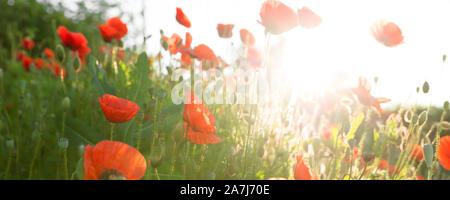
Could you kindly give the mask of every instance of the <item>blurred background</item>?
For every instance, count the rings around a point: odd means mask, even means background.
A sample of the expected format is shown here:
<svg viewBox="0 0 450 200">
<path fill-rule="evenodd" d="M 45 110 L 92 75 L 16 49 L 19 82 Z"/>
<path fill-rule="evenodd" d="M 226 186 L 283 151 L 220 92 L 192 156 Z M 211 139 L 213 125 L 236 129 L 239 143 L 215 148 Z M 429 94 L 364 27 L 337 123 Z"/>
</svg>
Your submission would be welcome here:
<svg viewBox="0 0 450 200">
<path fill-rule="evenodd" d="M 322 17 L 323 23 L 315 29 L 308 30 L 298 27 L 282 35 L 271 37 L 271 44 L 276 53 L 279 67 L 285 69 L 287 76 L 285 80 L 296 91 L 306 94 L 317 93 L 331 88 L 356 87 L 358 76 L 365 76 L 373 83 L 374 78 L 378 76 L 378 84 L 372 87 L 374 96 L 383 96 L 393 100 L 384 107 L 393 106 L 400 103 L 404 106 L 418 103 L 426 106 L 431 104 L 440 106 L 445 101 L 450 99 L 449 63 L 443 61 L 443 56 L 450 53 L 450 11 L 450 1 L 446 0 L 423 1 L 415 0 L 407 0 L 389 1 L 385 0 L 373 1 L 344 0 L 340 1 L 313 0 L 283 0 L 286 5 L 300 9 L 305 5 Z M 21 29 L 25 35 L 37 40 L 37 44 L 55 43 L 55 26 L 64 25 L 87 35 L 90 44 L 101 42 L 97 26 L 110 17 L 119 16 L 128 26 L 129 32 L 123 40 L 126 47 L 142 50 L 144 42 L 144 36 L 148 38 L 145 43 L 145 50 L 153 55 L 160 51 L 160 29 L 168 36 L 177 33 L 184 37 L 185 32 L 190 32 L 193 36 L 193 46 L 203 43 L 211 47 L 216 53 L 231 63 L 234 57 L 235 49 L 240 45 L 239 30 L 245 28 L 251 31 L 256 38 L 256 44 L 262 51 L 264 47 L 264 28 L 256 21 L 260 19 L 259 12 L 263 0 L 219 0 L 215 1 L 205 0 L 91 0 L 87 1 L 75 0 L 68 1 L 56 0 L 1 0 L 1 7 L 9 6 L 14 9 L 2 9 L 0 16 L 2 18 L 1 27 Z M 385 19 L 396 23 L 401 28 L 405 40 L 403 44 L 391 49 L 379 44 L 370 33 L 370 27 L 377 19 Z M 216 28 L 218 23 L 234 24 L 233 39 L 219 39 Z M 192 28 L 188 29 L 178 24 L 175 20 L 176 7 L 181 7 L 192 23 Z M 430 84 L 430 93 L 426 95 L 416 93 L 416 88 L 421 86 L 427 80 Z M 0 33 L 2 45 L 8 45 L 8 38 L 13 37 Z"/>
</svg>

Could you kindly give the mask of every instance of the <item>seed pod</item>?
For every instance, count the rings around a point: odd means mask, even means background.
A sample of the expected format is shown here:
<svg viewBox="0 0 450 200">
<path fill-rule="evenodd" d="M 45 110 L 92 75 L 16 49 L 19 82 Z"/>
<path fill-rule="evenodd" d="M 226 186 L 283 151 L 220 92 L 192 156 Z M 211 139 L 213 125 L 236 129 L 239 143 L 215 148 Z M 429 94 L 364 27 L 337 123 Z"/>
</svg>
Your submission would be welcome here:
<svg viewBox="0 0 450 200">
<path fill-rule="evenodd" d="M 85 147 L 84 145 L 80 145 L 78 148 L 78 152 L 80 156 L 83 156 L 84 155 L 84 151 Z"/>
<path fill-rule="evenodd" d="M 63 137 L 61 137 L 60 139 L 59 137 L 58 144 L 58 145 L 61 149 L 66 150 L 68 148 L 69 142 L 67 138 Z"/>
<path fill-rule="evenodd" d="M 56 48 L 56 55 L 58 60 L 63 61 L 64 61 L 65 57 L 65 51 L 63 46 L 61 45 L 57 45 Z"/>
<path fill-rule="evenodd" d="M 430 87 L 428 82 L 426 81 L 425 81 L 422 87 L 422 89 L 425 94 L 429 92 Z"/>
<path fill-rule="evenodd" d="M 66 96 L 63 100 L 62 102 L 62 106 L 64 110 L 68 110 L 70 107 L 70 102 L 71 104 L 70 99 L 70 98 Z"/>
</svg>

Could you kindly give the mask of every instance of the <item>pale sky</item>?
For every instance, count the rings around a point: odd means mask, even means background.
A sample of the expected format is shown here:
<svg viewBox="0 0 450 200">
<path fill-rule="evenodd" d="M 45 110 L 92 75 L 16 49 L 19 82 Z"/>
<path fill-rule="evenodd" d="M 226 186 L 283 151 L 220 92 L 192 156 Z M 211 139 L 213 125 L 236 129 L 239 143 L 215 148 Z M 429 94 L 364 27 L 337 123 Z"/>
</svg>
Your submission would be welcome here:
<svg viewBox="0 0 450 200">
<path fill-rule="evenodd" d="M 361 0 L 282 0 L 282 2 L 295 9 L 306 6 L 322 17 L 323 23 L 315 29 L 309 30 L 299 27 L 279 36 L 272 37 L 272 43 L 285 39 L 286 43 L 283 62 L 290 71 L 292 84 L 299 90 L 316 90 L 331 87 L 330 78 L 335 73 L 346 74 L 348 81 L 343 85 L 356 87 L 358 76 L 363 75 L 372 81 L 374 76 L 379 76 L 379 83 L 374 95 L 391 98 L 393 102 L 385 105 L 391 106 L 397 103 L 414 104 L 417 100 L 427 106 L 431 103 L 439 105 L 450 98 L 450 78 L 449 63 L 442 63 L 442 54 L 450 55 L 450 0 L 379 0 L 375 1 Z M 239 29 L 246 28 L 255 35 L 258 47 L 263 47 L 264 37 L 264 28 L 255 21 L 260 19 L 259 13 L 263 0 L 145 0 L 146 34 L 154 35 L 147 42 L 147 52 L 154 53 L 160 50 L 160 37 L 159 30 L 163 29 L 167 36 L 177 33 L 183 37 L 188 30 L 193 36 L 193 46 L 203 43 L 211 47 L 218 55 L 229 56 L 233 51 L 230 46 L 231 40 L 236 48 L 240 44 Z M 390 49 L 377 42 L 370 33 L 370 27 L 378 18 L 394 22 L 402 29 L 405 43 Z M 128 17 L 122 18 L 129 26 L 129 34 L 124 38 L 125 46 L 131 46 L 142 43 L 142 39 L 132 37 L 141 30 L 143 22 L 139 15 L 142 9 L 142 0 L 116 0 L 125 13 L 132 13 L 135 18 L 132 23 Z M 216 27 L 218 23 L 228 23 L 235 24 L 232 39 L 225 40 L 218 37 Z M 178 24 L 175 19 L 176 7 L 181 7 L 192 23 L 192 27 L 188 29 Z M 421 86 L 426 79 L 431 85 L 430 94 L 416 96 L 415 91 L 417 86 Z M 117 11 L 108 11 L 108 18 L 117 15 Z M 74 1 L 63 1 L 72 5 Z"/>
</svg>

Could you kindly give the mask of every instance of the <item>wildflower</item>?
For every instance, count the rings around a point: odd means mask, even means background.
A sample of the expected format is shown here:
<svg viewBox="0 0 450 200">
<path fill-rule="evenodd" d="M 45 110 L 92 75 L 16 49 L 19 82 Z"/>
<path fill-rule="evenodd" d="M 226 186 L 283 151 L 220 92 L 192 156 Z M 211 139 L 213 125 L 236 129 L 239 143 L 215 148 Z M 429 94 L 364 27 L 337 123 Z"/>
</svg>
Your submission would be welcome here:
<svg viewBox="0 0 450 200">
<path fill-rule="evenodd" d="M 22 65 L 25 70 L 28 71 L 30 70 L 30 65 L 34 62 L 33 58 L 31 58 L 27 56 L 24 55 L 22 58 Z"/>
<path fill-rule="evenodd" d="M 253 35 L 246 29 L 241 29 L 240 32 L 240 37 L 242 41 L 242 42 L 248 46 L 253 46 L 255 43 L 255 39 Z"/>
<path fill-rule="evenodd" d="M 385 103 L 391 101 L 390 99 L 382 97 L 376 97 L 378 98 L 373 97 L 370 93 L 371 88 L 369 82 L 364 77 L 360 77 L 359 79 L 359 83 L 358 88 L 352 88 L 353 94 L 354 92 L 357 96 L 360 102 L 361 103 L 366 106 L 370 106 L 375 108 L 377 113 L 379 117 L 381 117 L 382 111 L 380 104 Z"/>
<path fill-rule="evenodd" d="M 22 51 L 16 51 L 15 55 L 17 60 L 20 61 L 22 60 L 25 55 Z"/>
<path fill-rule="evenodd" d="M 185 105 L 183 114 L 184 126 L 184 137 L 188 139 L 191 142 L 198 144 L 214 144 L 218 143 L 222 141 L 219 137 L 212 133 L 216 132 L 215 121 L 214 117 L 206 106 L 196 95 L 189 92 L 187 92 L 187 101 Z"/>
<path fill-rule="evenodd" d="M 44 51 L 44 55 L 45 53 L 46 57 L 53 60 L 55 58 L 54 54 L 52 50 L 48 48 L 45 48 Z"/>
<path fill-rule="evenodd" d="M 403 43 L 404 38 L 403 37 L 401 29 L 396 24 L 392 22 L 388 22 L 384 20 L 379 20 L 372 25 L 371 30 L 372 35 L 374 36 L 377 41 L 384 45 L 388 47 L 393 47 Z"/>
<path fill-rule="evenodd" d="M 139 106 L 135 103 L 109 94 L 105 94 L 103 97 L 99 98 L 99 102 L 103 112 L 108 121 L 112 122 L 113 123 L 122 123 L 130 120 L 133 119 L 134 115 L 139 111 Z"/>
<path fill-rule="evenodd" d="M 105 42 L 111 42 L 112 39 L 116 39 L 116 41 L 120 41 L 122 37 L 124 37 L 126 34 L 128 30 L 127 29 L 127 25 L 122 22 L 119 17 L 114 17 L 107 20 L 106 24 L 99 25 L 98 27 L 100 31 L 102 37 Z"/>
<path fill-rule="evenodd" d="M 22 45 L 23 48 L 27 50 L 30 50 L 34 47 L 35 43 L 31 40 L 32 39 L 26 38 L 21 41 Z"/>
<path fill-rule="evenodd" d="M 80 59 L 84 64 L 84 57 L 85 55 L 90 53 L 90 48 L 87 46 L 88 42 L 84 35 L 80 33 L 70 32 L 66 27 L 62 26 L 60 26 L 57 31 L 58 34 L 63 44 L 72 50 L 72 52 L 77 53 Z"/>
<path fill-rule="evenodd" d="M 169 38 L 163 35 L 162 42 L 164 45 L 164 41 L 167 45 L 167 49 L 170 53 L 174 55 L 175 54 L 178 52 L 178 48 L 181 44 L 182 38 L 177 34 L 175 33 Z"/>
<path fill-rule="evenodd" d="M 188 28 L 190 28 L 191 27 L 191 23 L 187 16 L 186 16 L 182 10 L 182 9 L 177 7 L 176 10 L 176 19 L 178 22 L 180 24 Z"/>
<path fill-rule="evenodd" d="M 37 69 L 41 69 L 45 67 L 46 67 L 47 63 L 42 59 L 40 58 L 38 58 L 34 60 L 34 64 Z"/>
<path fill-rule="evenodd" d="M 387 169 L 389 165 L 387 161 L 383 159 L 380 159 L 378 166 L 379 169 Z"/>
<path fill-rule="evenodd" d="M 131 180 L 136 180 L 140 179 L 144 176 L 147 166 L 144 156 L 136 149 L 122 142 L 105 140 L 96 144 L 95 146 L 87 145 L 84 150 L 84 160 L 85 180 L 97 180 L 101 179 L 108 180 L 118 180 L 122 179 Z"/>
<path fill-rule="evenodd" d="M 216 68 L 218 64 L 218 61 L 216 56 L 212 50 L 206 45 L 204 44 L 200 44 L 194 48 L 194 51 L 199 61 L 204 61 L 213 62 L 213 67 L 211 68 Z"/>
<path fill-rule="evenodd" d="M 257 21 L 264 26 L 267 32 L 274 34 L 280 34 L 290 30 L 295 27 L 299 25 L 299 18 L 297 14 L 293 9 L 278 1 L 271 0 L 267 0 L 267 1 L 263 3 L 260 12 L 261 21 Z"/>
<path fill-rule="evenodd" d="M 445 137 L 441 137 L 439 142 L 438 153 L 437 157 L 442 166 L 447 170 L 450 170 L 450 136 L 443 136 Z"/>
<path fill-rule="evenodd" d="M 423 159 L 424 154 L 423 156 L 423 150 L 422 146 L 415 144 L 417 145 L 414 145 L 412 152 L 411 158 L 415 159 L 418 163 L 419 162 Z"/>
<path fill-rule="evenodd" d="M 314 28 L 320 25 L 322 21 L 321 17 L 316 14 L 308 8 L 306 7 L 304 7 L 300 10 L 298 10 L 299 22 L 300 26 L 304 27 L 302 28 L 307 28 L 309 29 Z"/>
<path fill-rule="evenodd" d="M 297 162 L 294 173 L 294 178 L 297 180 L 317 180 L 319 179 L 317 175 L 310 169 L 303 159 L 304 158 L 300 155 L 298 156 L 297 157 Z"/>
<path fill-rule="evenodd" d="M 234 27 L 234 25 L 232 24 L 218 24 L 217 27 L 217 29 L 219 37 L 224 38 L 231 38 L 232 36 L 232 30 Z"/>
</svg>

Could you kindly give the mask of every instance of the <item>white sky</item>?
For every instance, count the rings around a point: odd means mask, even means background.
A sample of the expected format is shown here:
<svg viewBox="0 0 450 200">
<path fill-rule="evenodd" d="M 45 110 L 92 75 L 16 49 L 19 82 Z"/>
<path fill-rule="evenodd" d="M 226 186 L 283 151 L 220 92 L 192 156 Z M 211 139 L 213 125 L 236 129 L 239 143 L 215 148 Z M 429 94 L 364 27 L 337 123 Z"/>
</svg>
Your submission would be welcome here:
<svg viewBox="0 0 450 200">
<path fill-rule="evenodd" d="M 317 29 L 309 30 L 298 27 L 287 33 L 273 38 L 273 43 L 283 38 L 287 41 L 284 62 L 290 70 L 295 88 L 302 90 L 326 88 L 330 86 L 330 76 L 336 73 L 345 73 L 348 79 L 345 86 L 356 86 L 358 77 L 363 75 L 372 80 L 374 76 L 380 77 L 375 96 L 389 97 L 394 101 L 385 105 L 400 103 L 414 104 L 416 100 L 427 105 L 431 103 L 441 105 L 446 100 L 450 100 L 450 72 L 448 63 L 442 64 L 442 54 L 450 55 L 450 0 L 379 0 L 375 1 L 361 0 L 281 0 L 286 4 L 296 9 L 305 5 L 322 17 L 323 22 Z M 147 51 L 153 53 L 159 51 L 159 30 L 163 29 L 166 35 L 177 33 L 184 38 L 185 32 L 189 31 L 193 36 L 193 46 L 204 43 L 211 47 L 219 55 L 229 56 L 231 51 L 230 41 L 234 42 L 235 46 L 240 45 L 239 30 L 245 27 L 256 36 L 257 46 L 263 47 L 264 35 L 264 28 L 255 21 L 260 19 L 259 13 L 263 0 L 145 0 L 146 34 L 154 35 L 147 43 Z M 403 30 L 404 44 L 393 48 L 386 47 L 378 43 L 370 33 L 370 26 L 378 19 L 385 19 L 395 23 Z M 135 17 L 132 23 L 128 17 L 122 18 L 129 25 L 129 33 L 124 40 L 126 45 L 130 46 L 142 43 L 142 39 L 136 39 L 132 37 L 141 28 L 143 22 L 139 15 L 142 9 L 142 0 L 117 0 L 113 2 L 121 2 L 121 9 L 127 13 L 132 13 Z M 232 40 L 219 39 L 216 28 L 217 23 L 235 23 Z M 188 29 L 178 24 L 175 19 L 176 7 L 181 7 L 192 23 L 192 28 Z M 426 79 L 431 85 L 430 94 L 415 96 L 416 86 L 421 86 Z M 119 12 L 109 11 L 107 17 L 114 17 Z"/>
</svg>

